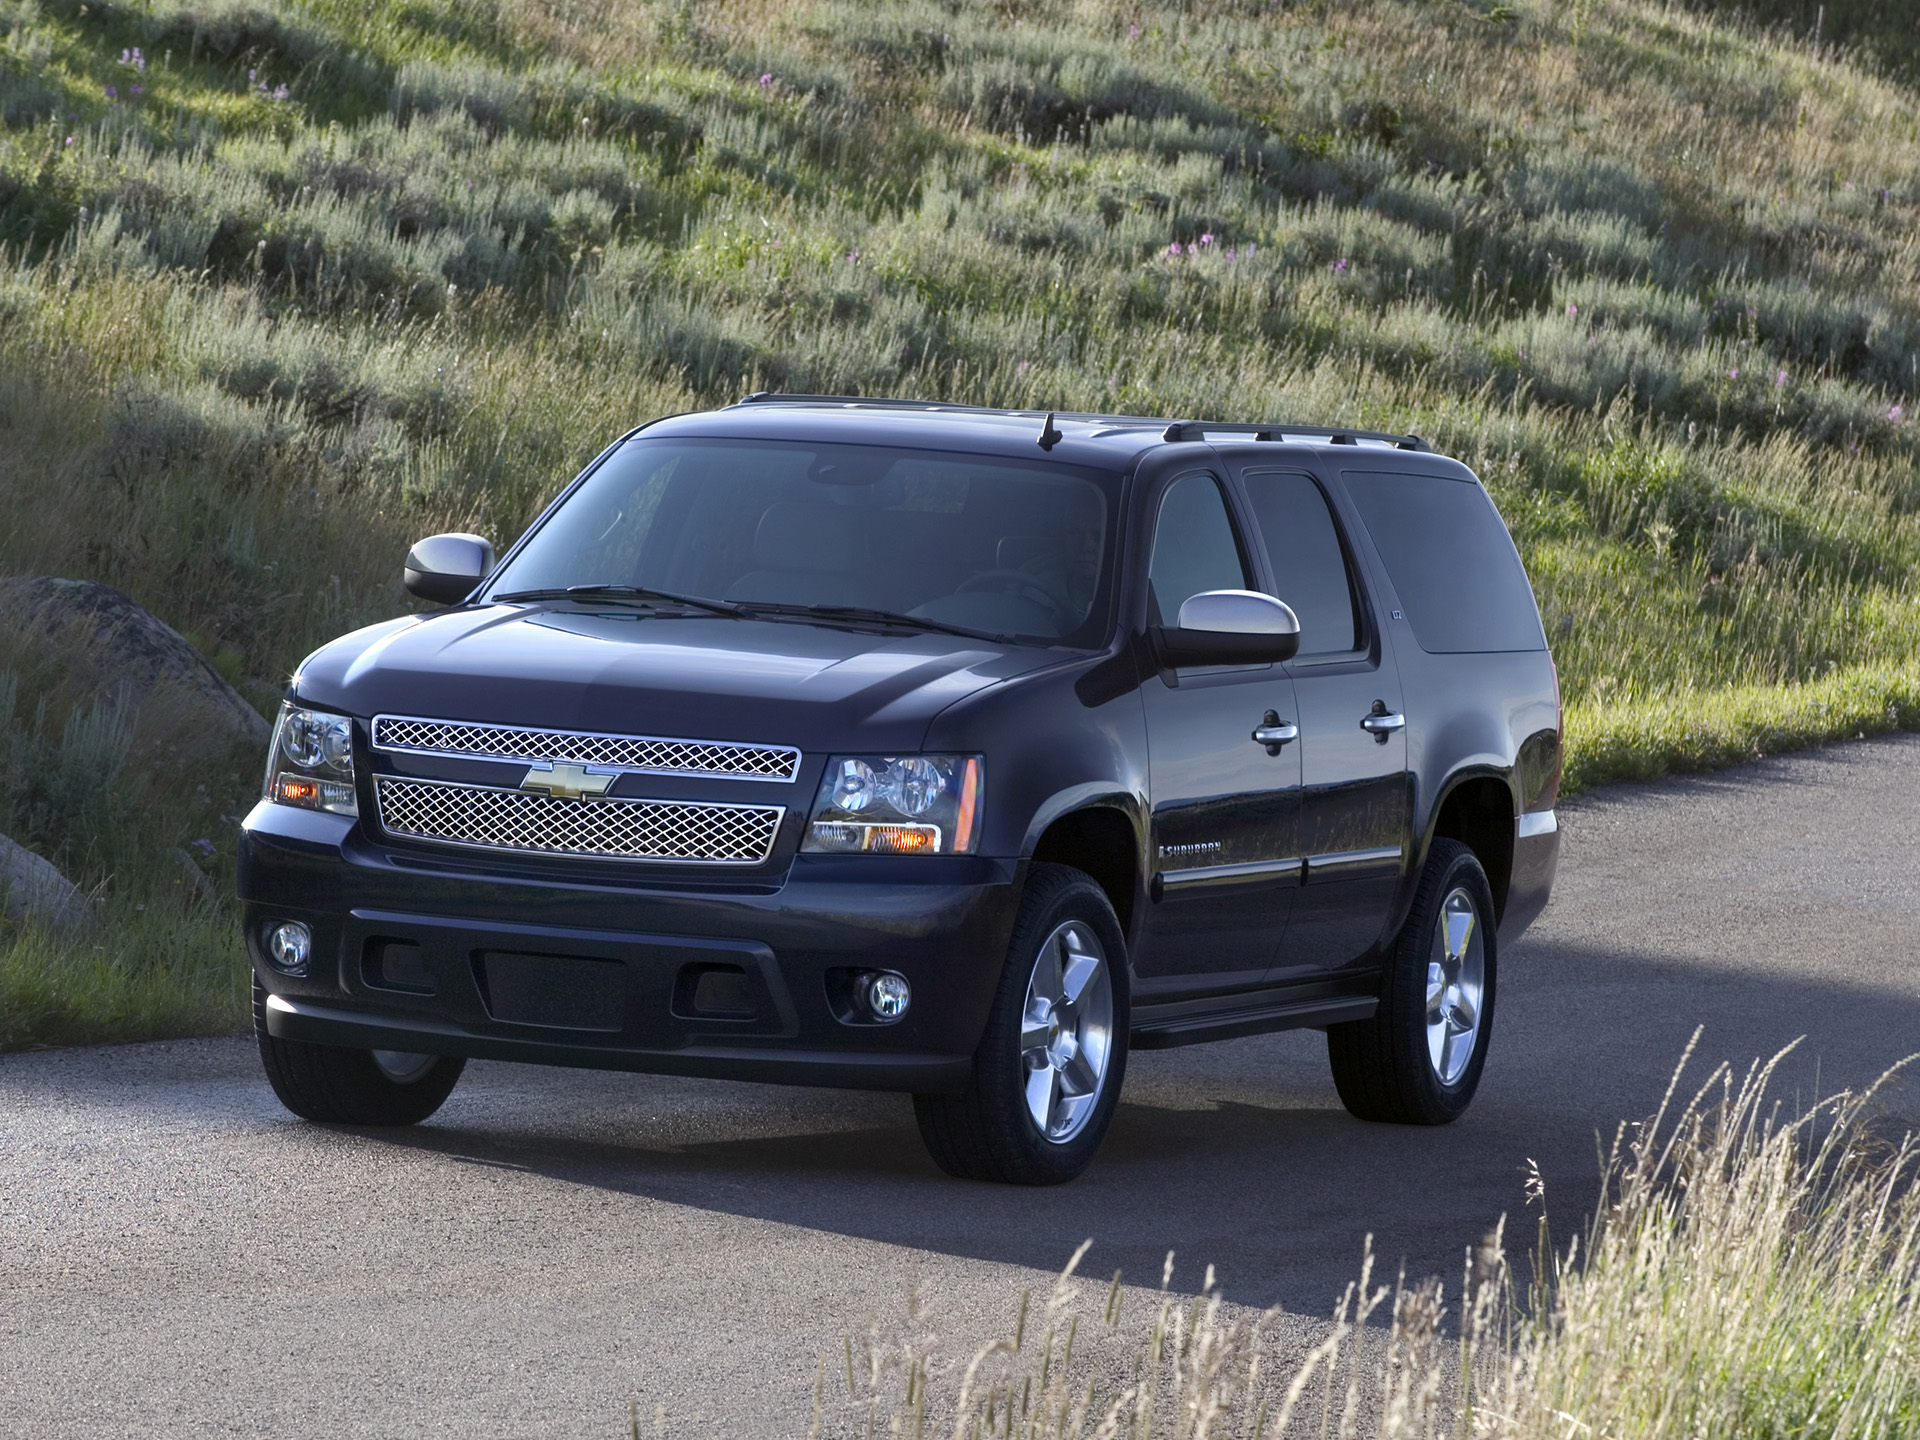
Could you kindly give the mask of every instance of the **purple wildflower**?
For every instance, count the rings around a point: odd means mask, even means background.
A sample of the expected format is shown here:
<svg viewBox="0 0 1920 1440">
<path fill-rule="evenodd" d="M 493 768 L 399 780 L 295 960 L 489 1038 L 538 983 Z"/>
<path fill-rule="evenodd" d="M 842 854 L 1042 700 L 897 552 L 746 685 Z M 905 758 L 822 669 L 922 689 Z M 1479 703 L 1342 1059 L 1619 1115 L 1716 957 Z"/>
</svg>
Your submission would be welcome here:
<svg viewBox="0 0 1920 1440">
<path fill-rule="evenodd" d="M 249 69 L 247 76 L 248 83 L 251 85 L 257 83 L 257 69 Z"/>
<path fill-rule="evenodd" d="M 137 83 L 130 86 L 130 94 L 137 96 L 143 94 L 143 87 Z"/>
<path fill-rule="evenodd" d="M 1128 35 L 1129 40 L 1139 38 L 1142 29 L 1138 23 L 1129 24 Z"/>
<path fill-rule="evenodd" d="M 1229 261 L 1234 261 L 1236 258 L 1236 252 L 1234 248 L 1230 247 L 1225 250 L 1225 258 Z"/>
<path fill-rule="evenodd" d="M 1740 372 L 1738 367 L 1731 367 L 1728 372 L 1728 379 L 1738 379 Z"/>
<path fill-rule="evenodd" d="M 1199 239 L 1199 244 L 1203 247 L 1210 247 L 1214 244 L 1215 238 L 1211 232 L 1204 232 Z"/>
<path fill-rule="evenodd" d="M 276 101 L 287 101 L 290 97 L 290 87 L 283 82 L 273 90 L 271 98 Z"/>
<path fill-rule="evenodd" d="M 1181 244 L 1176 241 L 1169 244 L 1167 252 L 1169 255 L 1177 257 L 1183 254 L 1183 250 Z"/>
<path fill-rule="evenodd" d="M 1015 374 L 1022 375 L 1026 374 L 1031 367 L 1031 361 L 1023 360 L 1018 363 Z"/>
<path fill-rule="evenodd" d="M 762 74 L 759 78 L 758 83 L 762 90 L 770 89 L 774 82 L 774 77 L 770 71 Z"/>
<path fill-rule="evenodd" d="M 1890 409 L 1888 413 L 1888 420 L 1892 423 L 1899 424 L 1904 416 L 1904 410 L 1901 404 L 1896 403 Z"/>
<path fill-rule="evenodd" d="M 1570 318 L 1576 318 L 1579 313 L 1579 309 L 1576 303 L 1570 302 L 1566 308 L 1566 315 Z"/>
<path fill-rule="evenodd" d="M 104 92 L 107 99 L 112 100 L 117 98 L 117 88 L 113 86 L 106 86 Z"/>
<path fill-rule="evenodd" d="M 72 135 L 67 135 L 64 142 L 65 146 L 70 147 L 75 143 L 75 137 Z"/>
<path fill-rule="evenodd" d="M 1776 380 L 1776 386 L 1784 386 L 1788 378 L 1788 373 L 1784 368 L 1777 373 Z"/>
<path fill-rule="evenodd" d="M 1344 257 L 1333 262 L 1330 266 L 1331 273 L 1340 274 L 1345 273 L 1349 267 L 1349 261 Z"/>
</svg>

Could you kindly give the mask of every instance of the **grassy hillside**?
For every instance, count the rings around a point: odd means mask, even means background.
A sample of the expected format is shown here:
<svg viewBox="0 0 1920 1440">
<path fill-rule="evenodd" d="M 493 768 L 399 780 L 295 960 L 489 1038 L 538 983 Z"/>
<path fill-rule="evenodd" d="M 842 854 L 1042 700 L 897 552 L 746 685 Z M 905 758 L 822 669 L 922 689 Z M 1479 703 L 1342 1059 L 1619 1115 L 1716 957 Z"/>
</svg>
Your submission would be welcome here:
<svg viewBox="0 0 1920 1440">
<path fill-rule="evenodd" d="M 264 708 L 305 649 L 403 606 L 397 564 L 410 538 L 452 525 L 510 538 L 578 465 L 630 422 L 767 388 L 914 394 L 993 403 L 1412 428 L 1474 465 L 1493 487 L 1533 574 L 1568 696 L 1576 784 L 1920 719 L 1920 426 L 1920 94 L 1775 15 L 1770 30 L 1648 0 L 1282 3 L 607 3 L 549 0 L 303 0 L 267 5 L 0 1 L 0 571 L 105 579 L 179 627 Z M 226 848 L 242 793 L 217 777 L 190 794 L 141 777 L 139 841 L 26 802 L 15 774 L 0 818 L 122 905 L 179 906 L 177 873 L 124 858 L 207 837 Z M 70 695 L 15 706 L 15 742 L 57 754 Z M 58 1001 L 0 1027 L 0 1045 L 58 1030 Z M 209 955 L 233 937 L 203 906 L 195 923 Z M 1868 46 L 1875 12 L 1863 1 L 1845 38 Z"/>
</svg>

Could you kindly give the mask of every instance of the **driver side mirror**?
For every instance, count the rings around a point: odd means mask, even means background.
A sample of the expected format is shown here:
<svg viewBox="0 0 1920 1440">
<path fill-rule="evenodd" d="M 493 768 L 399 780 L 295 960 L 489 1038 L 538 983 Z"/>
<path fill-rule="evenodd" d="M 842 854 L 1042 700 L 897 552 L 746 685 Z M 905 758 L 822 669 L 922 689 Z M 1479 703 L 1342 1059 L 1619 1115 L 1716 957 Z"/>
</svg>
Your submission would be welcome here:
<svg viewBox="0 0 1920 1440">
<path fill-rule="evenodd" d="M 446 533 L 425 538 L 414 545 L 406 557 L 403 575 L 403 586 L 414 595 L 437 604 L 450 605 L 463 601 L 494 568 L 495 554 L 492 544 L 485 538 L 471 533 Z"/>
<path fill-rule="evenodd" d="M 1300 641 L 1299 622 L 1291 608 L 1272 596 L 1244 590 L 1222 590 L 1197 593 L 1181 604 L 1177 627 L 1152 626 L 1150 636 L 1157 659 L 1167 667 L 1285 662 L 1297 653 Z"/>
</svg>

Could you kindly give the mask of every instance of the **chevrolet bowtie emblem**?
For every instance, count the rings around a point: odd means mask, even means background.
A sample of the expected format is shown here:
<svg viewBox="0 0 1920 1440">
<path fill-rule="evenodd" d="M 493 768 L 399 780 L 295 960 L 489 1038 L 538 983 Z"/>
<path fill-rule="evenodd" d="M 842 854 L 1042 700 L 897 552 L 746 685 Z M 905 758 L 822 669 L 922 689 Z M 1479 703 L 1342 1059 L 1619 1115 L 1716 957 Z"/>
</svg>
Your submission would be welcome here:
<svg viewBox="0 0 1920 1440">
<path fill-rule="evenodd" d="M 575 799 L 604 796 L 620 772 L 590 770 L 586 767 L 568 762 L 542 763 L 531 765 L 519 788 L 524 791 L 547 794 L 555 798 Z"/>
</svg>

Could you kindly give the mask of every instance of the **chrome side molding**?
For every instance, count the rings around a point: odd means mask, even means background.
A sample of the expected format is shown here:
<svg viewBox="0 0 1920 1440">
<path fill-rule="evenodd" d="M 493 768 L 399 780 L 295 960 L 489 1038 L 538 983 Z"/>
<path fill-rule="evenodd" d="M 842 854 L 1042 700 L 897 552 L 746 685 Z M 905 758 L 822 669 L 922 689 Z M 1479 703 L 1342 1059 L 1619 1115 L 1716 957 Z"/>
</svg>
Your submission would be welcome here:
<svg viewBox="0 0 1920 1440">
<path fill-rule="evenodd" d="M 1304 863 L 1299 857 L 1163 871 L 1157 877 L 1166 891 L 1173 891 L 1231 884 L 1298 874 Z"/>
</svg>

